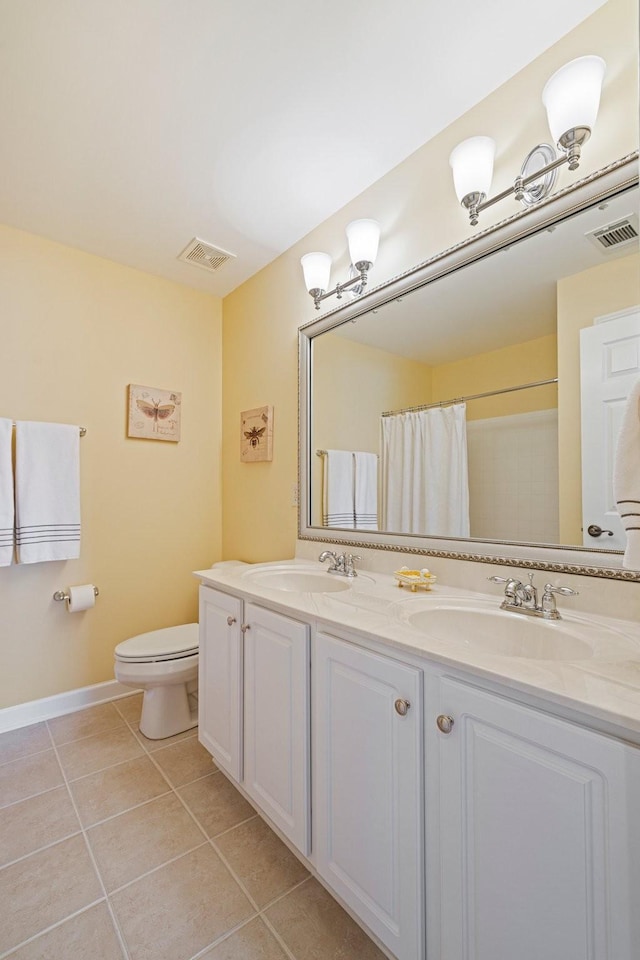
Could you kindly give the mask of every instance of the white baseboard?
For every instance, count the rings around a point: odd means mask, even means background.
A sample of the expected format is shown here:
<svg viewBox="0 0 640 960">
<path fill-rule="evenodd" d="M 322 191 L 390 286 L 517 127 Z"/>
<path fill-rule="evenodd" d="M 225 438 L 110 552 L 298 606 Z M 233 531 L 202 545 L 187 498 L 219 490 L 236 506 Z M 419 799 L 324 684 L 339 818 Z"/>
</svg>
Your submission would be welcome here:
<svg viewBox="0 0 640 960">
<path fill-rule="evenodd" d="M 9 731 L 41 721 L 76 711 L 85 707 L 132 695 L 136 690 L 115 680 L 111 680 L 6 708 L 0 710 L 0 733 Z"/>
</svg>

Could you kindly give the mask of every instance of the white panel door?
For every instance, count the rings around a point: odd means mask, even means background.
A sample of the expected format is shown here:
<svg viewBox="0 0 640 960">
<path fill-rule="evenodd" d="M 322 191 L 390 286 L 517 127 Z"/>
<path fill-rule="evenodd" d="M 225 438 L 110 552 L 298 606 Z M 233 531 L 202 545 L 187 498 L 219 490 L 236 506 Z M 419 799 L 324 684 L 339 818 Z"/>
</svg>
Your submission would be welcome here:
<svg viewBox="0 0 640 960">
<path fill-rule="evenodd" d="M 454 960 L 639 960 L 640 948 L 638 873 L 640 866 L 640 833 L 637 826 L 640 807 L 640 750 L 445 677 L 440 683 L 440 709 L 455 720 L 449 735 L 436 730 L 436 716 L 426 718 L 429 737 L 439 741 L 440 767 L 439 871 L 430 889 L 440 891 L 440 956 Z"/>
<path fill-rule="evenodd" d="M 309 626 L 292 619 L 266 610 L 248 602 L 245 606 L 245 744 L 244 787 L 255 802 L 304 855 L 310 853 L 310 779 Z"/>
<path fill-rule="evenodd" d="M 237 781 L 242 781 L 242 713 L 243 707 L 242 662 L 242 636 L 240 629 L 242 614 L 242 601 L 207 586 L 201 586 L 199 613 L 199 739 L 217 763 Z"/>
<path fill-rule="evenodd" d="M 627 399 L 633 386 L 640 376 L 640 310 L 595 324 L 580 331 L 581 362 L 582 478 L 583 524 L 583 545 L 624 550 L 626 546 L 626 535 L 619 516 L 614 498 L 612 480 L 617 440 Z M 595 525 L 608 532 L 595 536 L 589 534 L 588 528 Z"/>
<path fill-rule="evenodd" d="M 423 748 L 421 671 L 319 632 L 314 641 L 313 680 L 314 710 L 314 860 L 321 876 L 400 960 L 420 960 L 424 956 L 423 899 Z M 406 715 L 398 714 L 395 704 L 397 700 L 410 702 Z"/>
</svg>

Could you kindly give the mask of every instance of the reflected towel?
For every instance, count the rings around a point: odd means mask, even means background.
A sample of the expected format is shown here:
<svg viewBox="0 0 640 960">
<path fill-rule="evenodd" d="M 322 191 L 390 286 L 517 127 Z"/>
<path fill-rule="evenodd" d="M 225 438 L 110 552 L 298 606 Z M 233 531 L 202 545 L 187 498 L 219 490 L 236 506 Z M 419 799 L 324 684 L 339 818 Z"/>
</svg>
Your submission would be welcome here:
<svg viewBox="0 0 640 960">
<path fill-rule="evenodd" d="M 613 477 L 614 493 L 622 523 L 626 530 L 627 544 L 623 560 L 623 568 L 640 569 L 640 380 L 637 381 L 629 396 L 623 417 L 617 444 Z"/>
<path fill-rule="evenodd" d="M 323 469 L 323 526 L 354 529 L 354 459 L 351 451 L 327 450 L 324 458 Z"/>
<path fill-rule="evenodd" d="M 0 419 L 0 566 L 12 565 L 14 549 L 14 487 L 12 465 L 12 436 L 13 424 L 11 419 Z"/>
<path fill-rule="evenodd" d="M 53 560 L 76 559 L 80 553 L 80 514 L 79 427 L 61 424 L 51 424 L 36 422 L 18 422 L 16 426 L 16 542 L 19 563 L 32 563 Z"/>
<path fill-rule="evenodd" d="M 355 470 L 355 528 L 363 530 L 378 530 L 377 514 L 378 506 L 378 486 L 377 482 L 378 464 L 377 454 L 364 452 L 354 452 Z"/>
</svg>

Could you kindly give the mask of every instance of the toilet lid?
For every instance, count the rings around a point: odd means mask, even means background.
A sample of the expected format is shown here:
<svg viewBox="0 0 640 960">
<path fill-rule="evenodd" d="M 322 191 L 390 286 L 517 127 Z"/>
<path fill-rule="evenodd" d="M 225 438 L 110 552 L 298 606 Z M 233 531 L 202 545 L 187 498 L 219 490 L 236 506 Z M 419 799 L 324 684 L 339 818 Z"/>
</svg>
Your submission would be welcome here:
<svg viewBox="0 0 640 960">
<path fill-rule="evenodd" d="M 115 649 L 115 654 L 118 659 L 135 661 L 173 659 L 192 655 L 198 653 L 198 623 L 192 623 L 175 626 L 152 631 L 132 637 L 118 644 Z"/>
</svg>

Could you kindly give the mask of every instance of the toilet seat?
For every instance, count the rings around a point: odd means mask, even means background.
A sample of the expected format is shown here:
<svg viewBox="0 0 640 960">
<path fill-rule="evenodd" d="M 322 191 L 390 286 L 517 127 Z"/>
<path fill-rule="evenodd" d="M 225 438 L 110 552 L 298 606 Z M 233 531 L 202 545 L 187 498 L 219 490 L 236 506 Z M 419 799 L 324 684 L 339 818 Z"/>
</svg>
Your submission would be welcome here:
<svg viewBox="0 0 640 960">
<path fill-rule="evenodd" d="M 147 663 L 167 661 L 191 657 L 198 653 L 198 623 L 191 623 L 155 630 L 132 637 L 118 644 L 115 649 L 115 659 L 121 662 L 136 663 Z"/>
</svg>

